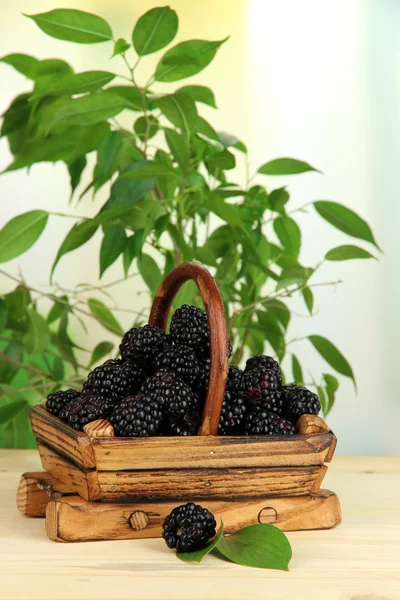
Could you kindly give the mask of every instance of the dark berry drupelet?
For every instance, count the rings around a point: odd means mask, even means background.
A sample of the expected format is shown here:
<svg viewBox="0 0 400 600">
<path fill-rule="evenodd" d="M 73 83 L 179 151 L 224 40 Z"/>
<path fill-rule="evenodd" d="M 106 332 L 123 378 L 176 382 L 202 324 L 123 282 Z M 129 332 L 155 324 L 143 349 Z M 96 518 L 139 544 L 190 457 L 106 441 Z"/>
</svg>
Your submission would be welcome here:
<svg viewBox="0 0 400 600">
<path fill-rule="evenodd" d="M 283 386 L 283 393 L 284 399 L 283 412 L 287 418 L 294 423 L 296 423 L 299 417 L 305 414 L 313 414 L 317 415 L 321 409 L 321 405 L 317 395 L 306 388 L 300 386 L 292 385 L 290 386 Z"/>
<path fill-rule="evenodd" d="M 133 328 L 126 332 L 119 347 L 121 355 L 124 360 L 131 360 L 144 362 L 151 361 L 162 351 L 168 342 L 167 334 L 161 329 L 152 325 L 147 325 L 137 328 Z"/>
<path fill-rule="evenodd" d="M 197 435 L 198 430 L 200 423 L 201 415 L 200 411 L 194 411 L 194 412 L 185 414 L 182 418 L 172 418 L 168 419 L 163 428 L 162 434 L 170 436 L 193 436 Z"/>
<path fill-rule="evenodd" d="M 258 406 L 255 406 L 247 415 L 245 426 L 245 431 L 246 435 L 293 435 L 296 431 L 294 425 L 282 416 L 267 411 L 262 405 Z"/>
<path fill-rule="evenodd" d="M 46 403 L 46 407 L 47 411 L 54 415 L 58 416 L 64 405 L 70 401 L 79 397 L 81 392 L 71 389 L 66 390 L 61 390 L 48 395 Z"/>
<path fill-rule="evenodd" d="M 174 372 L 161 372 L 147 379 L 140 388 L 140 392 L 146 400 L 150 401 L 154 400 L 161 406 L 164 413 L 167 417 L 178 418 L 197 409 L 199 405 L 199 398 L 185 382 Z"/>
<path fill-rule="evenodd" d="M 113 410 L 108 420 L 113 425 L 116 436 L 129 436 L 140 437 L 153 436 L 158 434 L 162 421 L 163 416 L 159 403 L 154 400 L 148 401 L 139 394 L 135 396 L 128 396 L 118 404 Z"/>
<path fill-rule="evenodd" d="M 59 412 L 59 418 L 65 422 L 68 422 L 70 417 L 74 413 L 82 408 L 83 404 L 82 396 L 80 395 L 67 402 Z"/>
<path fill-rule="evenodd" d="M 107 419 L 114 407 L 114 402 L 113 402 L 106 398 L 102 398 L 98 396 L 91 396 L 90 395 L 82 397 L 82 403 L 75 410 L 70 412 L 67 419 L 69 425 L 78 430 L 83 430 L 84 426 L 89 423 L 98 419 Z"/>
<path fill-rule="evenodd" d="M 199 505 L 190 502 L 174 509 L 166 518 L 163 524 L 163 531 L 162 535 L 166 543 L 169 548 L 176 548 L 178 552 L 191 552 L 199 549 L 205 546 L 209 540 L 215 536 L 216 532 L 216 522 L 213 514 Z"/>
<path fill-rule="evenodd" d="M 239 389 L 242 396 L 251 404 L 260 404 L 268 401 L 278 409 L 282 404 L 282 399 L 281 394 L 273 394 L 278 391 L 278 381 L 274 372 L 263 367 L 259 367 L 244 373 L 239 384 Z"/>
<path fill-rule="evenodd" d="M 103 364 L 97 367 L 89 374 L 85 383 L 84 382 L 82 393 L 85 395 L 96 395 L 105 397 L 115 402 L 121 400 L 126 396 L 136 393 L 145 377 L 146 373 L 145 366 L 129 360 L 124 361 L 120 359 L 110 359 Z"/>
<path fill-rule="evenodd" d="M 204 401 L 207 391 L 210 373 L 210 358 L 206 358 L 198 362 L 200 367 L 198 380 L 196 389 L 201 399 Z M 228 370 L 228 376 L 226 386 L 226 390 L 227 390 L 236 395 L 241 393 L 241 389 L 240 385 L 243 375 L 243 371 L 239 368 L 237 366 L 231 365 Z"/>
<path fill-rule="evenodd" d="M 184 346 L 175 345 L 167 347 L 156 357 L 153 363 L 153 369 L 155 373 L 160 372 L 176 372 L 188 385 L 193 386 L 198 378 L 200 368 L 198 359 L 193 351 Z"/>
<path fill-rule="evenodd" d="M 247 372 L 260 367 L 263 367 L 269 370 L 273 371 L 278 381 L 278 385 L 282 385 L 282 374 L 281 369 L 279 364 L 273 357 L 265 355 L 261 355 L 250 358 L 246 361 L 245 372 Z"/>
<path fill-rule="evenodd" d="M 209 338 L 208 338 L 206 343 L 202 345 L 198 346 L 197 345 L 194 349 L 197 355 L 200 359 L 202 358 L 206 358 L 210 356 L 210 342 Z M 233 349 L 232 343 L 230 338 L 228 338 L 228 355 L 229 359 L 232 355 Z"/>
<path fill-rule="evenodd" d="M 195 306 L 190 306 L 185 304 L 175 311 L 171 320 L 170 329 L 170 336 L 174 344 L 184 345 L 192 349 L 204 346 L 208 343 L 209 331 L 206 312 Z"/>
<path fill-rule="evenodd" d="M 246 413 L 246 403 L 244 399 L 239 397 L 235 397 L 227 390 L 225 392 L 219 424 L 218 435 L 228 436 L 243 435 L 244 431 L 244 424 Z"/>
<path fill-rule="evenodd" d="M 238 367 L 234 365 L 230 365 L 228 371 L 227 389 L 231 391 L 235 392 L 240 389 L 240 385 L 243 375 L 243 371 Z"/>
</svg>

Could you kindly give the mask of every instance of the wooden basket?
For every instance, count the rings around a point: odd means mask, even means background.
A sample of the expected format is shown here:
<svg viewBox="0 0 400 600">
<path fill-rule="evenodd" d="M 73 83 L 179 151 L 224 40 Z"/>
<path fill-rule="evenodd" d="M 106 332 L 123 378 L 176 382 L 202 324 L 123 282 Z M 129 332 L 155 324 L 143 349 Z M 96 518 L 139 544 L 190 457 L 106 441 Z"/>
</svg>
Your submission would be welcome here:
<svg viewBox="0 0 400 600">
<path fill-rule="evenodd" d="M 198 501 L 223 519 L 228 532 L 249 524 L 260 522 L 272 523 L 286 530 L 329 528 L 341 523 L 340 507 L 336 494 L 319 488 L 335 449 L 336 439 L 323 420 L 311 415 L 304 415 L 298 422 L 299 436 L 217 436 L 228 368 L 228 338 L 223 304 L 214 280 L 206 269 L 197 264 L 185 263 L 173 270 L 159 287 L 152 307 L 149 322 L 165 329 L 172 301 L 182 284 L 191 278 L 196 282 L 207 312 L 210 334 L 210 378 L 203 416 L 198 436 L 184 437 L 116 438 L 111 424 L 102 419 L 86 425 L 83 432 L 79 432 L 46 411 L 43 405 L 32 408 L 31 419 L 33 431 L 37 439 L 44 473 L 26 473 L 21 477 L 17 501 L 19 509 L 28 516 L 46 516 L 46 532 L 51 539 L 58 541 L 76 541 L 100 539 L 123 539 L 160 536 L 163 519 L 175 505 L 190 500 Z"/>
</svg>

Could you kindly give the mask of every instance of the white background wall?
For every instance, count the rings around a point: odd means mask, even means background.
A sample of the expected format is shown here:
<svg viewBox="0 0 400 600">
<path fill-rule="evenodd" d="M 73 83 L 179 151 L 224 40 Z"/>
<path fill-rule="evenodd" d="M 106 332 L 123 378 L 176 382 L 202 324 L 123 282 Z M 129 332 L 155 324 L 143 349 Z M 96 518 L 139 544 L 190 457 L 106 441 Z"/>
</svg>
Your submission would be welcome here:
<svg viewBox="0 0 400 600">
<path fill-rule="evenodd" d="M 294 208 L 311 200 L 328 199 L 344 203 L 370 221 L 385 254 L 378 261 L 332 263 L 324 268 L 318 281 L 346 281 L 335 289 L 321 287 L 317 294 L 318 315 L 313 319 L 297 317 L 290 332 L 295 337 L 317 332 L 333 340 L 353 364 L 358 384 L 357 397 L 351 383 L 344 380 L 329 421 L 339 438 L 338 452 L 352 454 L 400 454 L 398 430 L 400 413 L 396 381 L 400 328 L 397 313 L 399 293 L 399 215 L 397 166 L 399 162 L 400 116 L 400 4 L 395 0 L 325 0 L 279 0 L 205 0 L 201 1 L 170 1 L 180 17 L 179 41 L 191 37 L 220 39 L 231 33 L 230 41 L 221 48 L 214 63 L 192 81 L 208 85 L 215 91 L 220 111 L 207 113 L 217 129 L 233 132 L 249 145 L 253 169 L 277 156 L 291 156 L 308 161 L 326 173 L 268 180 L 269 186 L 288 184 Z M 84 46 L 65 43 L 46 36 L 20 13 L 40 13 L 60 6 L 97 12 L 109 21 L 117 35 L 129 38 L 133 23 L 144 10 L 161 2 L 138 0 L 18 0 L 0 3 L 0 55 L 15 52 L 30 53 L 40 58 L 63 57 L 78 70 L 111 68 L 109 45 Z M 107 193 L 99 194 L 95 205 L 88 196 L 77 209 L 68 205 L 68 178 L 62 165 L 43 164 L 34 167 L 29 175 L 19 171 L 0 177 L 0 227 L 13 216 L 35 208 L 89 215 L 95 212 Z M 35 287 L 47 286 L 51 260 L 72 221 L 53 217 L 44 236 L 28 254 L 4 266 L 11 274 L 21 269 L 28 282 Z M 304 237 L 302 263 L 313 263 L 333 246 L 353 242 L 310 213 L 299 218 Z M 97 251 L 100 238 L 94 239 L 82 249 L 63 258 L 55 280 L 70 288 L 80 281 L 97 282 Z M 7 66 L 0 64 L 0 112 L 4 111 L 12 97 L 28 88 L 29 83 Z M 136 296 L 135 279 L 114 288 L 119 307 L 140 307 L 145 300 Z M 292 347 L 310 370 L 317 371 L 325 365 L 305 341 Z M 0 169 L 11 161 L 6 144 L 0 141 Z M 119 264 L 107 271 L 104 282 L 113 281 L 123 274 Z M 91 346 L 106 336 L 96 325 L 91 330 Z M 130 316 L 121 312 L 121 323 L 129 327 Z M 7 280 L 0 279 L 1 291 L 10 289 Z M 305 315 L 302 303 L 297 303 L 294 310 Z M 149 69 L 158 59 L 148 58 Z"/>
</svg>

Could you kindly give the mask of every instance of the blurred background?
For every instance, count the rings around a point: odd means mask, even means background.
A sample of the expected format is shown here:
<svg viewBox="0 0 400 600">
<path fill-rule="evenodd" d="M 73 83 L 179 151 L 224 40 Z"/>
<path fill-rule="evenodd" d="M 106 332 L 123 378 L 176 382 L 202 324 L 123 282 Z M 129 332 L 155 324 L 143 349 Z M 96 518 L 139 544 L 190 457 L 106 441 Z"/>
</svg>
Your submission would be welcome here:
<svg viewBox="0 0 400 600">
<path fill-rule="evenodd" d="M 274 179 L 274 186 L 287 185 L 295 208 L 313 200 L 332 200 L 346 205 L 368 220 L 384 253 L 377 261 L 353 261 L 327 264 L 323 273 L 326 281 L 344 280 L 340 285 L 319 289 L 316 299 L 318 311 L 312 322 L 304 317 L 293 320 L 291 334 L 295 337 L 319 332 L 336 343 L 353 367 L 358 385 L 357 395 L 350 380 L 342 380 L 336 403 L 327 420 L 339 439 L 338 452 L 344 454 L 400 454 L 398 427 L 400 409 L 397 388 L 398 341 L 400 336 L 399 303 L 400 214 L 398 168 L 400 153 L 400 3 L 396 0 L 338 0 L 323 3 L 317 0 L 217 0 L 192 1 L 178 0 L 170 2 L 179 15 L 180 26 L 176 41 L 192 38 L 220 39 L 231 35 L 210 66 L 192 80 L 214 89 L 219 111 L 205 111 L 216 129 L 232 133 L 248 145 L 252 170 L 275 157 L 289 156 L 305 160 L 323 172 Z M 18 51 L 42 58 L 61 57 L 78 70 L 109 69 L 110 47 L 70 44 L 48 37 L 20 13 L 39 13 L 60 7 L 76 8 L 102 15 L 122 37 L 129 39 L 133 24 L 143 12 L 162 3 L 145 0 L 34 0 L 15 0 L 0 5 L 0 56 Z M 29 174 L 18 170 L 0 177 L 0 228 L 15 215 L 34 209 L 94 214 L 107 197 L 105 190 L 100 192 L 94 204 L 88 194 L 76 209 L 69 205 L 69 179 L 64 165 L 43 163 L 34 166 Z M 72 223 L 59 218 L 28 253 L 7 264 L 8 273 L 22 273 L 32 287 L 46 286 L 54 255 Z M 78 252 L 67 255 L 59 265 L 56 278 L 66 289 L 81 281 L 96 283 L 98 275 L 97 257 L 100 238 L 98 234 Z M 314 213 L 297 218 L 303 233 L 302 263 L 314 262 L 329 249 L 343 243 L 343 235 L 326 225 Z M 9 67 L 0 64 L 0 112 L 4 112 L 13 97 L 27 89 L 26 79 Z M 113 289 L 120 306 L 149 302 L 145 296 L 136 296 L 135 279 Z M 306 369 L 319 370 L 324 363 L 308 343 L 300 343 L 296 351 Z M 11 161 L 6 141 L 0 139 L 0 171 Z M 116 263 L 105 273 L 104 284 L 123 275 L 121 266 Z M 154 68 L 159 55 L 151 55 L 139 73 L 143 77 Z M 91 330 L 92 346 L 104 337 L 104 332 L 95 323 Z M 11 290 L 15 285 L 0 275 L 0 294 Z M 244 165 L 237 166 L 236 180 L 244 178 Z M 120 322 L 129 328 L 130 317 L 121 313 Z M 304 306 L 292 308 L 304 315 Z"/>
</svg>

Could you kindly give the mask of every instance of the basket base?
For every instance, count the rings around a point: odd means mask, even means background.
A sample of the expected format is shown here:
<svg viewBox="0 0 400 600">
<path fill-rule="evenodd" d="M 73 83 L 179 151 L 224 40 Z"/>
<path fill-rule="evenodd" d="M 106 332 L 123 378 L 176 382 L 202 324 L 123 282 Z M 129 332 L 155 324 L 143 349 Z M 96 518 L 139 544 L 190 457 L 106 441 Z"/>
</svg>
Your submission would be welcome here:
<svg viewBox="0 0 400 600">
<path fill-rule="evenodd" d="M 162 524 L 164 519 L 178 503 L 177 501 L 119 503 L 89 502 L 74 493 L 47 472 L 40 473 L 26 473 L 21 476 L 17 497 L 17 504 L 20 511 L 28 517 L 46 517 L 46 533 L 51 540 L 62 542 L 95 541 L 161 537 Z M 273 524 L 284 531 L 328 529 L 341 524 L 341 513 L 340 504 L 336 494 L 327 490 L 320 490 L 316 496 L 307 495 L 292 497 L 270 497 L 242 500 L 210 500 L 202 499 L 198 501 L 216 515 L 218 520 L 223 519 L 226 533 L 230 533 L 242 527 L 257 523 L 266 523 Z"/>
</svg>

